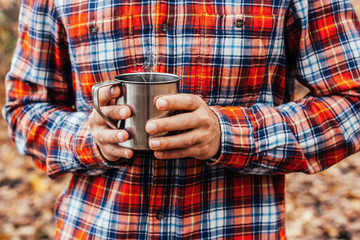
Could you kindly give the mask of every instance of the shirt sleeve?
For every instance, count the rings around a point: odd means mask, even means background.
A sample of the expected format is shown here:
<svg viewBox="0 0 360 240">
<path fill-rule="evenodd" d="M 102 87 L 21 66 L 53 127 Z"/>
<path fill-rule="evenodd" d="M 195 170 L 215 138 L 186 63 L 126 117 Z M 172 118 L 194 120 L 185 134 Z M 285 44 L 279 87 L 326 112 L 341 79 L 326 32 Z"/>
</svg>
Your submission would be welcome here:
<svg viewBox="0 0 360 240">
<path fill-rule="evenodd" d="M 76 111 L 74 105 L 75 98 L 72 86 L 72 73 L 65 30 L 51 1 L 47 0 L 24 0 L 20 9 L 19 26 L 19 36 L 12 63 L 11 68 L 6 78 L 7 101 L 3 110 L 3 114 L 9 125 L 10 133 L 19 153 L 29 155 L 33 158 L 36 165 L 53 178 L 61 174 L 70 172 L 92 174 L 100 174 L 107 170 L 111 167 L 101 155 L 92 137 L 88 124 L 89 113 Z"/>
<path fill-rule="evenodd" d="M 310 93 L 301 100 L 286 103 L 275 107 L 262 104 L 256 104 L 249 108 L 235 107 L 212 107 L 220 121 L 222 133 L 222 146 L 219 158 L 209 161 L 213 165 L 222 164 L 243 174 L 282 174 L 292 172 L 304 172 L 310 174 L 324 170 L 360 149 L 360 25 L 350 1 L 346 0 L 296 0 L 290 5 L 286 22 L 286 31 L 285 35 L 287 64 L 286 69 L 289 76 L 294 76 L 300 82 L 310 89 Z"/>
</svg>

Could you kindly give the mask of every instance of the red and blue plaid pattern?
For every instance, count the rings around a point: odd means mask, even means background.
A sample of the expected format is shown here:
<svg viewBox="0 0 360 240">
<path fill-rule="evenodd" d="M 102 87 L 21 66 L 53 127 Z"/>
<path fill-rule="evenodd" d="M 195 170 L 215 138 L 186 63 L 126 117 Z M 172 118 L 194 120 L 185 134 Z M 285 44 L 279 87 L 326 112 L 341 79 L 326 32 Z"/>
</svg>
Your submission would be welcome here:
<svg viewBox="0 0 360 240">
<path fill-rule="evenodd" d="M 52 178 L 65 173 L 73 173 L 73 177 L 68 187 L 60 197 L 56 206 L 57 226 L 56 239 L 284 239 L 284 174 L 299 171 L 311 174 L 325 169 L 360 149 L 360 26 L 349 0 L 315 0 L 163 1 L 146 1 L 78 0 L 72 1 L 24 0 L 21 9 L 19 25 L 19 38 L 11 69 L 7 77 L 7 102 L 3 112 L 9 124 L 12 136 L 20 153 L 32 156 L 36 165 Z M 181 91 L 201 95 L 219 117 L 222 133 L 222 146 L 219 158 L 202 161 L 192 159 L 156 160 L 150 152 L 136 152 L 132 163 L 117 166 L 109 165 L 101 156 L 92 138 L 87 119 L 92 109 L 91 89 L 94 84 L 110 80 L 116 74 L 144 71 L 144 63 L 151 59 L 158 59 L 154 71 L 181 75 Z M 310 88 L 310 93 L 304 99 L 293 101 L 295 79 Z"/>
</svg>

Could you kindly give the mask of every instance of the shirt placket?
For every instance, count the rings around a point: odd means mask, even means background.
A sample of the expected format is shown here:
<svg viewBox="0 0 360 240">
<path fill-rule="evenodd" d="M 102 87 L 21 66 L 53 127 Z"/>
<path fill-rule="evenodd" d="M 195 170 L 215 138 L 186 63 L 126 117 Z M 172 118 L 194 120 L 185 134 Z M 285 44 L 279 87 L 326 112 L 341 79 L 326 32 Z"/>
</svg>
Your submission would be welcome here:
<svg viewBox="0 0 360 240">
<path fill-rule="evenodd" d="M 149 239 L 158 239 L 160 235 L 161 222 L 165 216 L 163 206 L 163 197 L 164 189 L 163 178 L 159 177 L 164 175 L 164 165 L 159 160 L 155 159 L 154 161 L 153 178 L 152 186 L 150 195 L 149 216 Z"/>
<path fill-rule="evenodd" d="M 156 159 L 154 159 L 153 178 L 152 186 L 150 195 L 149 224 L 149 239 L 159 239 L 161 235 L 161 227 L 163 219 L 166 218 L 163 203 L 164 189 L 165 183 L 164 185 L 165 167 L 164 162 Z M 164 2 L 160 0 L 156 0 L 154 5 L 154 16 L 153 20 L 154 26 L 154 47 L 153 51 L 154 57 L 154 66 L 153 71 L 158 72 L 165 72 L 166 70 L 165 62 L 161 59 L 165 59 L 166 55 L 166 33 L 168 29 L 168 23 L 166 22 L 168 5 Z"/>
<path fill-rule="evenodd" d="M 154 32 L 154 38 L 155 43 L 154 45 L 155 67 L 155 71 L 158 72 L 166 72 L 166 63 L 165 61 L 167 52 L 166 51 L 166 34 L 169 28 L 169 23 L 167 22 L 168 14 L 168 5 L 166 2 L 159 0 L 160 1 L 156 1 L 155 8 Z"/>
</svg>

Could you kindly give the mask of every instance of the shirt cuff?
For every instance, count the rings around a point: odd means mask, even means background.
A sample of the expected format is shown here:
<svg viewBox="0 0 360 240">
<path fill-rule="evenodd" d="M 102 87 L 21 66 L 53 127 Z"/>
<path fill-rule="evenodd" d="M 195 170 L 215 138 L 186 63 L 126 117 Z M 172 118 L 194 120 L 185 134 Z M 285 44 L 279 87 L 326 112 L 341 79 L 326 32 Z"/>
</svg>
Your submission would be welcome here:
<svg viewBox="0 0 360 240">
<path fill-rule="evenodd" d="M 210 105 L 211 110 L 215 113 L 218 118 L 221 132 L 220 147 L 220 148 L 217 154 L 213 157 L 207 160 L 206 161 L 207 164 L 211 166 L 219 165 L 223 163 L 227 162 L 226 154 L 226 144 L 225 144 L 229 137 L 229 133 L 232 131 L 229 128 L 228 124 L 226 124 L 224 116 L 221 113 L 219 107 L 211 106 Z"/>
<path fill-rule="evenodd" d="M 221 144 L 219 153 L 214 157 L 206 161 L 210 166 L 223 165 L 232 168 L 243 168 L 251 162 L 254 159 L 255 145 L 254 128 L 249 116 L 247 109 L 238 107 L 231 107 L 209 106 L 218 118 L 221 130 Z"/>
<path fill-rule="evenodd" d="M 88 120 L 83 122 L 83 123 L 78 134 L 78 136 L 75 140 L 74 146 L 74 150 L 73 150 L 76 154 L 77 158 L 81 163 L 81 164 L 85 165 L 89 167 L 93 166 L 95 167 L 116 168 L 120 168 L 124 166 L 124 164 L 129 163 L 131 159 L 122 158 L 117 161 L 113 162 L 114 161 L 109 161 L 102 155 L 100 150 L 94 140 L 90 129 L 88 124 Z"/>
</svg>

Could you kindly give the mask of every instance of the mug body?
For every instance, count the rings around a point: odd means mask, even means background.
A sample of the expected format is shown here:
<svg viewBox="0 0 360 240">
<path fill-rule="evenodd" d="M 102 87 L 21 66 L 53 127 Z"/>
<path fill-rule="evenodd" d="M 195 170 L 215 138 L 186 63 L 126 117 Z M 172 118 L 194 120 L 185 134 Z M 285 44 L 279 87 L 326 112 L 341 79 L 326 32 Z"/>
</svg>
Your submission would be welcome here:
<svg viewBox="0 0 360 240">
<path fill-rule="evenodd" d="M 126 130 L 129 134 L 129 140 L 118 145 L 136 150 L 150 150 L 149 144 L 148 140 L 150 136 L 146 133 L 145 126 L 149 119 L 169 116 L 174 114 L 174 112 L 158 111 L 154 103 L 154 98 L 158 96 L 178 93 L 180 77 L 176 75 L 163 73 L 153 73 L 145 72 L 143 73 L 129 73 L 115 76 L 114 81 L 119 82 L 122 90 L 122 96 L 117 100 L 116 104 L 121 105 L 127 105 L 132 111 L 132 116 L 125 120 L 118 121 L 117 128 Z M 170 133 L 165 133 L 161 135 L 166 135 Z"/>
</svg>

